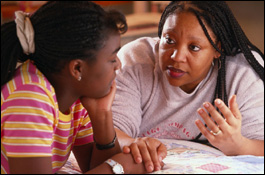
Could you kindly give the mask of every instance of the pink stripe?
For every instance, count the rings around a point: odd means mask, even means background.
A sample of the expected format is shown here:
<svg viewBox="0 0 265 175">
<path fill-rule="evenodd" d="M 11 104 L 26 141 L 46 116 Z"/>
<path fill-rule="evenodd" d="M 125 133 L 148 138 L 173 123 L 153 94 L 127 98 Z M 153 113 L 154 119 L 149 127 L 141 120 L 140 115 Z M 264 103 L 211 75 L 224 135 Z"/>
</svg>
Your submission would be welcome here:
<svg viewBox="0 0 265 175">
<path fill-rule="evenodd" d="M 31 152 L 38 153 L 45 153 L 43 154 L 50 153 L 51 155 L 51 147 L 35 146 L 19 146 L 7 145 L 3 144 L 6 150 L 6 152 L 11 153 L 33 153 Z"/>
<path fill-rule="evenodd" d="M 2 153 L 1 156 L 1 166 L 3 166 L 6 172 L 9 174 L 9 169 L 8 160 L 6 160 L 6 159 L 3 155 Z"/>
<path fill-rule="evenodd" d="M 66 161 L 64 160 L 68 159 L 70 152 L 69 153 L 68 152 L 66 156 L 55 155 L 52 157 L 52 161 Z"/>
<path fill-rule="evenodd" d="M 74 145 L 81 145 L 89 143 L 95 141 L 93 139 L 93 135 L 89 135 L 91 136 L 86 136 L 88 137 L 78 139 L 76 138 Z"/>
<path fill-rule="evenodd" d="M 1 133 L 2 134 L 5 136 L 10 137 L 39 137 L 41 136 L 43 138 L 52 138 L 52 133 L 45 132 L 39 131 L 35 132 L 37 131 L 19 130 L 20 131 L 16 130 L 17 131 L 11 130 L 7 130 L 3 129 Z"/>
<path fill-rule="evenodd" d="M 3 107 L 8 106 L 13 106 L 28 107 L 32 107 L 39 108 L 50 113 L 54 113 L 54 107 L 45 103 L 42 103 L 42 102 L 31 99 L 13 99 L 15 100 L 8 101 L 5 103 L 4 103 Z M 27 109 L 25 109 L 25 112 L 27 112 Z"/>
<path fill-rule="evenodd" d="M 18 87 L 17 92 L 18 90 L 23 91 L 29 91 L 29 93 L 32 92 L 37 92 L 41 94 L 47 95 L 45 91 L 41 88 L 40 87 L 33 84 L 29 84 L 25 85 Z"/>
<path fill-rule="evenodd" d="M 7 86 L 7 84 L 6 84 L 2 87 L 1 92 L 1 94 L 5 100 L 8 98 L 9 94 Z M 2 111 L 2 106 L 1 109 Z"/>
<path fill-rule="evenodd" d="M 52 145 L 52 148 L 58 148 L 62 150 L 66 150 L 69 144 L 63 144 L 56 141 L 54 141 Z"/>
</svg>

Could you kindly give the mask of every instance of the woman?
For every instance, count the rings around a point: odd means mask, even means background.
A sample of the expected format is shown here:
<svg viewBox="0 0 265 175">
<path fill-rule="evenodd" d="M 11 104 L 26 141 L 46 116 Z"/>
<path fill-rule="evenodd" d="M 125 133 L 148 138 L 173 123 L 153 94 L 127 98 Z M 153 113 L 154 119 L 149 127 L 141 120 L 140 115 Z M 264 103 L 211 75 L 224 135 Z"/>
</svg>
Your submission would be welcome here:
<svg viewBox="0 0 265 175">
<path fill-rule="evenodd" d="M 264 155 L 264 54 L 248 40 L 226 3 L 222 1 L 172 1 L 166 8 L 161 17 L 158 32 L 159 38 L 151 38 L 147 37 L 141 38 L 126 45 L 119 51 L 118 56 L 121 60 L 123 66 L 116 76 L 117 91 L 113 105 L 113 113 L 114 123 L 119 140 L 126 145 L 131 144 L 130 139 L 138 137 L 147 140 L 149 139 L 145 137 L 189 140 L 197 142 L 207 143 L 219 149 L 227 155 L 241 155 L 245 154 L 258 155 Z M 128 152 L 135 146 L 134 142 L 130 147 L 126 146 Z M 149 152 L 159 158 L 159 153 Z M 134 153 L 135 157 L 140 155 Z M 145 159 L 153 159 L 149 158 L 141 157 Z"/>
<path fill-rule="evenodd" d="M 72 150 L 82 171 L 88 173 L 145 173 L 143 164 L 135 164 L 131 155 L 121 153 L 120 146 L 113 125 L 111 107 L 116 89 L 114 81 L 116 70 L 120 68 L 120 62 L 116 55 L 120 47 L 120 34 L 126 32 L 127 26 L 124 16 L 117 12 L 106 12 L 99 6 L 89 1 L 77 2 L 60 2 L 53 1 L 45 4 L 31 16 L 22 12 L 16 12 L 16 20 L 5 24 L 1 26 L 1 173 L 35 174 L 44 173 L 55 173 L 63 166 Z M 22 62 L 20 66 L 16 68 L 17 62 Z"/>
</svg>

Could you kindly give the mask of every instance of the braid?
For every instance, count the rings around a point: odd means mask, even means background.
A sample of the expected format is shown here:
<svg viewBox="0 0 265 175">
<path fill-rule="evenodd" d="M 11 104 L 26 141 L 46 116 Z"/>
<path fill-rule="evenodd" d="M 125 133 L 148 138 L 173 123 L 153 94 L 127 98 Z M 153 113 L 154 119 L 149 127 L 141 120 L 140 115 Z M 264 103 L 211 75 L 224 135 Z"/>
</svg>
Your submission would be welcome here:
<svg viewBox="0 0 265 175">
<path fill-rule="evenodd" d="M 1 75 L 1 86 L 12 78 L 17 60 L 24 61 L 27 59 L 31 59 L 40 71 L 45 75 L 49 73 L 59 72 L 65 66 L 63 65 L 73 59 L 83 59 L 91 63 L 95 61 L 97 51 L 104 47 L 105 41 L 109 36 L 111 34 L 116 32 L 122 34 L 127 31 L 127 26 L 125 16 L 116 11 L 112 11 L 106 12 L 98 5 L 92 2 L 86 1 L 70 1 L 72 2 L 49 1 L 37 10 L 30 18 L 34 31 L 35 53 L 28 56 L 24 55 L 18 39 L 16 35 L 16 26 L 14 22 L 1 26 L 1 41 L 6 45 L 1 44 L 1 68 L 10 74 L 6 75 Z M 8 64 L 12 64 L 12 66 L 7 67 Z M 11 60 L 11 53 L 13 57 Z M 5 34 L 5 38 L 2 37 Z M 12 40 L 9 38 L 15 38 Z M 9 48 L 5 50 L 4 48 Z"/>
</svg>

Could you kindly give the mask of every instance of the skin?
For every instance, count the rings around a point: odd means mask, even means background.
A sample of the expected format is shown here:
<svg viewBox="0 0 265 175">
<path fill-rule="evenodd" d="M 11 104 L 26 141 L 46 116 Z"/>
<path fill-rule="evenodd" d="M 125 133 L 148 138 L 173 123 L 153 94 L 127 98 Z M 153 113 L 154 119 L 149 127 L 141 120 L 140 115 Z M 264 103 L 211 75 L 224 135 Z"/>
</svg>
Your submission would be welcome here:
<svg viewBox="0 0 265 175">
<path fill-rule="evenodd" d="M 100 50 L 96 56 L 96 61 L 92 64 L 80 59 L 73 60 L 66 64 L 63 70 L 59 73 L 46 76 L 53 86 L 55 90 L 60 112 L 64 113 L 68 113 L 71 105 L 78 99 L 80 99 L 82 104 L 87 110 L 93 126 L 94 137 L 98 144 L 108 144 L 113 140 L 115 133 L 112 121 L 112 114 L 111 107 L 116 91 L 116 84 L 113 82 L 116 75 L 115 71 L 120 68 L 121 65 L 119 60 L 116 55 L 120 47 L 120 35 L 117 33 L 110 33 L 105 46 Z M 78 163 L 81 169 L 84 173 L 98 173 L 111 174 L 112 170 L 110 166 L 103 162 L 109 158 L 111 158 L 122 164 L 126 173 L 146 173 L 143 164 L 135 164 L 132 155 L 121 153 L 120 145 L 117 138 L 114 148 L 101 151 L 102 150 L 97 150 L 94 143 L 74 147 L 73 150 Z M 17 174 L 37 174 L 41 173 L 50 174 L 52 173 L 52 164 L 51 157 L 37 157 L 25 158 L 27 157 L 16 158 L 8 157 L 9 161 L 10 172 Z M 81 79 L 79 82 L 78 79 L 81 75 Z"/>
<path fill-rule="evenodd" d="M 214 58 L 218 58 L 220 54 L 214 49 L 208 40 L 203 31 L 195 15 L 187 12 L 182 12 L 184 13 L 174 14 L 168 17 L 164 25 L 159 46 L 159 61 L 161 70 L 165 73 L 167 78 L 169 82 L 172 86 L 177 86 L 187 93 L 191 93 L 197 86 L 206 76 L 208 73 Z M 183 76 L 179 78 L 174 78 L 167 73 L 169 65 L 184 72 Z M 213 35 L 210 31 L 211 38 Z"/>
</svg>

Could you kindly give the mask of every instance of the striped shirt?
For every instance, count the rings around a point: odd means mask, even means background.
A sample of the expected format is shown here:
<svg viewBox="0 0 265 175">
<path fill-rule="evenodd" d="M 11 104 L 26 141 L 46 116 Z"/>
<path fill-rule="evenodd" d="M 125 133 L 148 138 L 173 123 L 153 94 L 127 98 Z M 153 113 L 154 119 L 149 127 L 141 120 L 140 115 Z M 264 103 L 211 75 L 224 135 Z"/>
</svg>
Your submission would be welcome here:
<svg viewBox="0 0 265 175">
<path fill-rule="evenodd" d="M 28 60 L 19 67 L 16 71 L 13 79 L 4 85 L 1 90 L 1 174 L 9 173 L 8 157 L 52 157 L 52 162 L 53 174 L 57 171 L 64 165 L 67 160 L 71 150 L 74 145 L 81 145 L 89 143 L 93 141 L 93 132 L 91 123 L 86 111 L 81 104 L 79 100 L 71 106 L 69 115 L 62 114 L 59 110 L 54 88 L 52 86 L 43 74 Z"/>
</svg>

